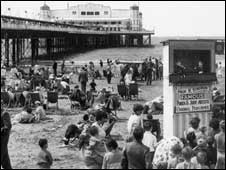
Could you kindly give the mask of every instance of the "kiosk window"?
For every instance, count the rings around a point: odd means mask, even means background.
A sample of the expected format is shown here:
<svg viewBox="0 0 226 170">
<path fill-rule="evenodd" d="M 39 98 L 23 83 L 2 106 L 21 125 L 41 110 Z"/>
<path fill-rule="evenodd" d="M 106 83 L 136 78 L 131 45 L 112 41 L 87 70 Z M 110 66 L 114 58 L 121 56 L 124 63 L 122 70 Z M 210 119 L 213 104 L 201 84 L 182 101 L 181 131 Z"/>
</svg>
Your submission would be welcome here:
<svg viewBox="0 0 226 170">
<path fill-rule="evenodd" d="M 211 54 L 210 50 L 174 50 L 174 73 L 182 73 L 180 72 L 188 73 L 197 73 L 200 71 L 202 71 L 204 73 L 210 73 L 211 67 Z"/>
</svg>

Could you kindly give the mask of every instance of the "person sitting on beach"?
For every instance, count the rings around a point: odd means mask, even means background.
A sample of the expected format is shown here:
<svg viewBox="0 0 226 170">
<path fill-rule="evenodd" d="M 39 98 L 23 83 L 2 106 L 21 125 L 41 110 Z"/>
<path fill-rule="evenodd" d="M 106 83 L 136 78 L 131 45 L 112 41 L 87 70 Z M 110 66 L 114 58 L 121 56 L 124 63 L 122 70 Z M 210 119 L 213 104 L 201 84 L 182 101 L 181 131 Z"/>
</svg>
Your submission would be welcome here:
<svg viewBox="0 0 226 170">
<path fill-rule="evenodd" d="M 45 98 L 44 96 L 44 92 L 40 89 L 42 88 L 38 86 L 34 89 L 36 90 L 32 93 L 38 93 L 40 98 L 41 103 L 43 103 Z"/>
<path fill-rule="evenodd" d="M 47 139 L 40 139 L 39 141 L 39 145 L 41 149 L 41 151 L 39 153 L 37 159 L 38 157 L 38 160 L 37 165 L 42 169 L 50 169 L 50 168 L 53 163 L 53 159 L 51 153 L 47 150 L 48 146 L 48 142 Z"/>
<path fill-rule="evenodd" d="M 72 124 L 68 126 L 66 131 L 65 136 L 63 140 L 65 145 L 68 145 L 70 141 L 70 139 L 75 140 L 77 138 L 79 138 L 80 133 L 81 135 L 81 130 L 78 128 L 79 127 L 73 124 Z"/>
<path fill-rule="evenodd" d="M 33 123 L 35 121 L 35 117 L 32 113 L 32 109 L 29 107 L 27 108 L 25 108 L 22 112 L 18 114 L 14 117 L 13 124 L 18 122 L 19 123 Z"/>
<path fill-rule="evenodd" d="M 86 94 L 82 93 L 84 92 L 80 90 L 78 85 L 77 84 L 74 88 L 74 89 L 71 95 L 70 94 L 70 98 L 72 102 L 72 107 L 74 107 L 78 102 L 82 108 L 85 108 L 86 104 Z"/>
<path fill-rule="evenodd" d="M 81 131 L 81 133 L 87 133 L 88 131 L 88 130 L 94 122 L 96 120 L 92 120 L 92 115 L 86 114 L 84 114 L 83 117 L 84 118 L 80 121 L 79 121 L 77 125 L 78 127 Z"/>
<path fill-rule="evenodd" d="M 60 82 L 62 90 L 61 88 L 62 92 L 62 94 L 67 94 L 70 90 L 70 86 L 66 80 L 64 79 L 63 81 L 63 78 L 61 82 Z"/>
<path fill-rule="evenodd" d="M 117 142 L 113 139 L 108 139 L 106 143 L 106 147 L 108 151 L 104 156 L 103 162 L 102 169 L 119 169 L 123 168 L 121 166 L 122 153 L 123 152 L 119 151 Z"/>
<path fill-rule="evenodd" d="M 100 102 L 98 103 L 104 104 L 105 100 L 106 100 L 106 96 L 107 92 L 106 88 L 103 88 L 102 90 L 98 92 L 98 96 L 96 98 L 96 102 Z"/>
<path fill-rule="evenodd" d="M 38 123 L 41 119 L 42 120 L 46 119 L 46 114 L 44 109 L 43 106 L 42 106 L 40 101 L 35 101 L 36 108 L 35 113 L 35 119 Z"/>
</svg>

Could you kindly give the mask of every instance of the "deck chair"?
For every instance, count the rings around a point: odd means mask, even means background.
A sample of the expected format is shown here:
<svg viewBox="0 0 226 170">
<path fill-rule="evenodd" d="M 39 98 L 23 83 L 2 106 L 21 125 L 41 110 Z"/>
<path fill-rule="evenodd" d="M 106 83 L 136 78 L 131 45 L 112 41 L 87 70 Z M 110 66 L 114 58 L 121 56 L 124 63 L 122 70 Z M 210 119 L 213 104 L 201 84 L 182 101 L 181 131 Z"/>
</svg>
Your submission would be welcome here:
<svg viewBox="0 0 226 170">
<path fill-rule="evenodd" d="M 6 92 L 1 92 L 1 100 L 3 100 L 3 102 L 4 106 L 9 107 L 11 102 L 9 94 Z"/>
<path fill-rule="evenodd" d="M 134 83 L 136 84 L 129 84 L 129 96 L 131 100 L 131 96 L 136 96 L 138 100 L 138 92 L 139 94 L 138 89 L 138 84 Z"/>
<path fill-rule="evenodd" d="M 40 101 L 41 103 L 40 94 L 39 93 L 35 93 L 31 92 L 30 94 L 29 92 L 30 102 L 29 102 L 31 107 L 32 103 L 34 106 L 35 102 L 36 101 Z"/>
<path fill-rule="evenodd" d="M 81 109 L 81 105 L 78 101 L 74 99 L 73 95 L 72 93 L 69 97 L 69 98 L 71 102 L 71 110 Z"/>
<path fill-rule="evenodd" d="M 58 92 L 47 92 L 47 110 L 48 108 L 48 104 L 51 103 L 56 103 L 57 110 L 58 108 Z"/>
<path fill-rule="evenodd" d="M 117 85 L 117 89 L 120 96 L 123 98 L 125 97 L 125 99 L 128 95 L 127 94 L 127 90 L 128 92 L 126 85 Z"/>
</svg>

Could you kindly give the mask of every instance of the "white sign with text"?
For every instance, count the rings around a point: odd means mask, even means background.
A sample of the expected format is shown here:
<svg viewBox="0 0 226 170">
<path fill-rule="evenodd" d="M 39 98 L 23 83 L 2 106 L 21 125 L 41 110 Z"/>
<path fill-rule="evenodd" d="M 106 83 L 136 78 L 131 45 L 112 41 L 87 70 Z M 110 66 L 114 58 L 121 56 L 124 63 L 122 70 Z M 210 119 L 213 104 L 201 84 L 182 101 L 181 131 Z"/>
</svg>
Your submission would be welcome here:
<svg viewBox="0 0 226 170">
<path fill-rule="evenodd" d="M 206 111 L 210 111 L 211 107 L 211 87 L 207 85 L 202 85 L 204 86 L 196 86 L 178 87 L 176 89 L 176 99 L 175 103 L 176 109 L 176 113 L 187 112 L 193 112 Z"/>
</svg>

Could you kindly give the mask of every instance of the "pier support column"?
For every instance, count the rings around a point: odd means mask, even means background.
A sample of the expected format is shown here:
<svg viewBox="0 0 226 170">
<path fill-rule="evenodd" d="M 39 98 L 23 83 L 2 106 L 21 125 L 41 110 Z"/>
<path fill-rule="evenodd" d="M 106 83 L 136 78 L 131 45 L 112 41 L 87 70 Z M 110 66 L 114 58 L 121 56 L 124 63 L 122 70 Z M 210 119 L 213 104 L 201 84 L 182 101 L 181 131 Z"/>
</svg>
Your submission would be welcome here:
<svg viewBox="0 0 226 170">
<path fill-rule="evenodd" d="M 149 34 L 149 46 L 151 46 L 151 34 Z"/>
<path fill-rule="evenodd" d="M 12 65 L 15 66 L 16 64 L 16 41 L 14 37 L 12 40 Z"/>
<path fill-rule="evenodd" d="M 9 42 L 8 35 L 6 32 L 5 37 L 5 53 L 6 65 L 9 66 Z"/>
<path fill-rule="evenodd" d="M 16 61 L 17 65 L 18 65 L 20 61 L 19 57 L 20 59 L 20 55 L 21 51 L 20 52 L 21 48 L 21 43 L 19 38 L 17 38 L 16 41 Z"/>
<path fill-rule="evenodd" d="M 52 43 L 51 38 L 47 38 L 46 41 L 47 55 L 48 59 L 52 59 L 51 49 Z"/>
<path fill-rule="evenodd" d="M 38 39 L 31 38 L 31 65 L 33 66 L 34 65 L 34 61 L 37 59 L 38 53 Z"/>
</svg>

